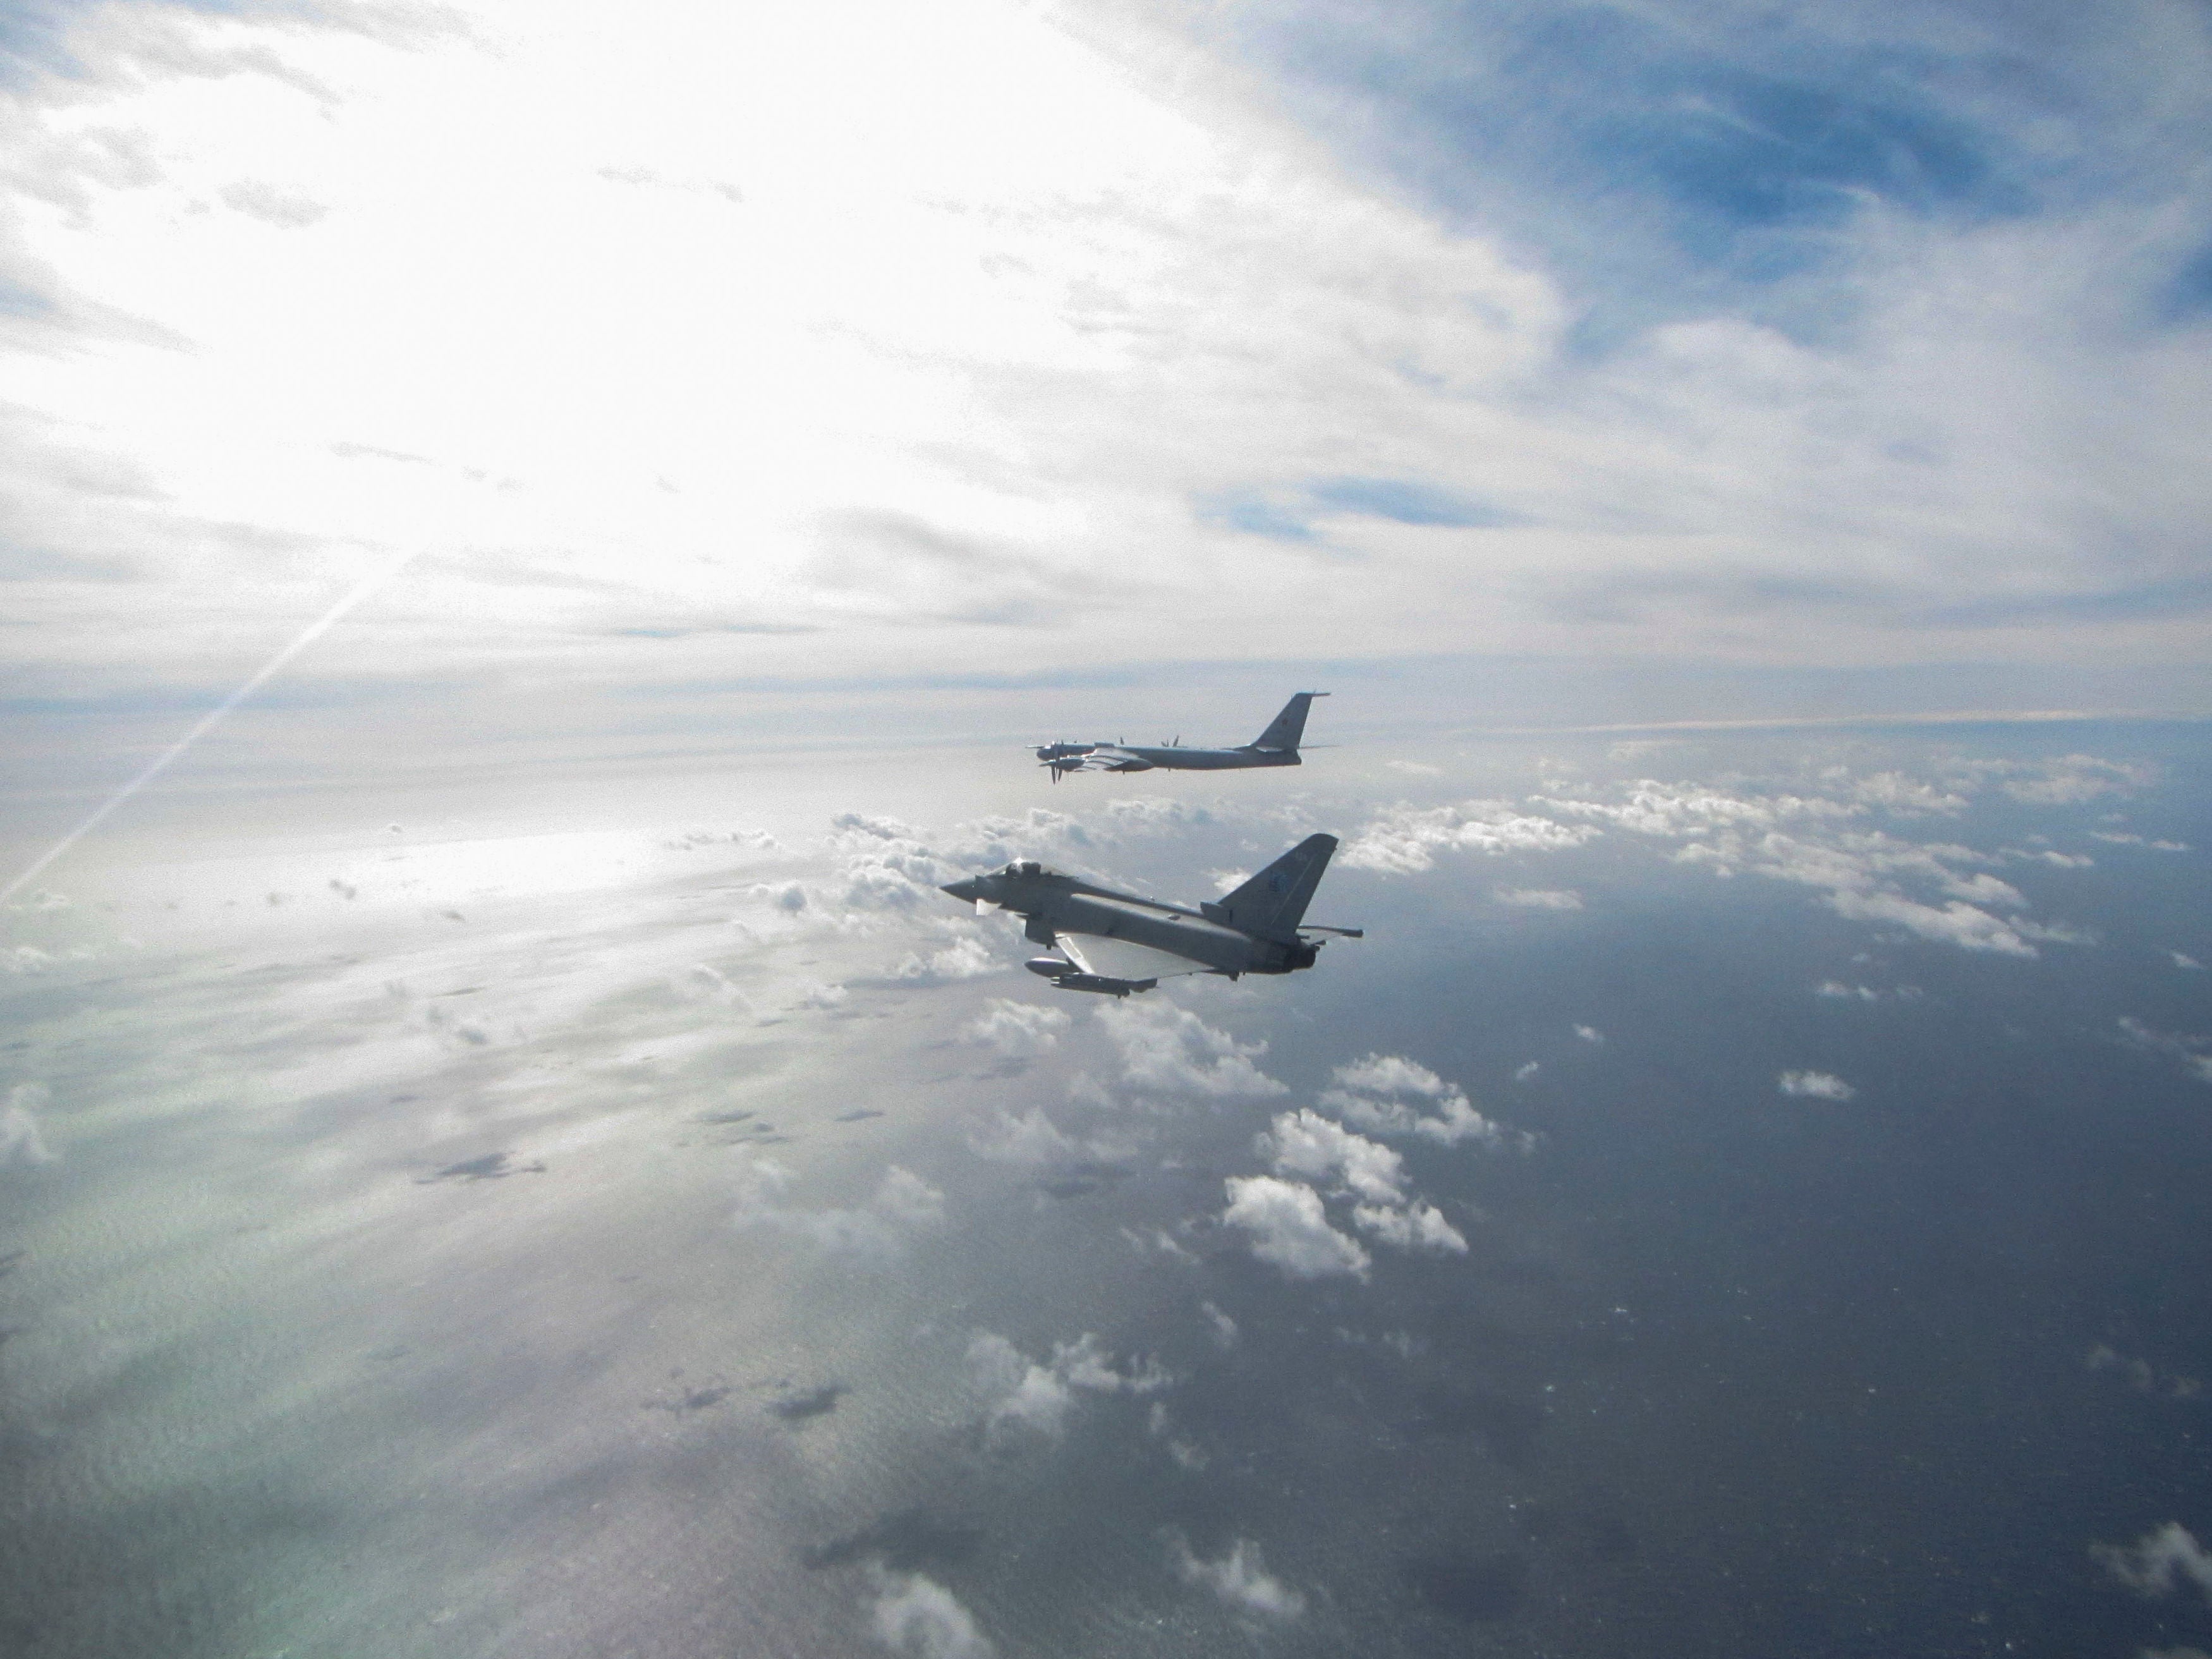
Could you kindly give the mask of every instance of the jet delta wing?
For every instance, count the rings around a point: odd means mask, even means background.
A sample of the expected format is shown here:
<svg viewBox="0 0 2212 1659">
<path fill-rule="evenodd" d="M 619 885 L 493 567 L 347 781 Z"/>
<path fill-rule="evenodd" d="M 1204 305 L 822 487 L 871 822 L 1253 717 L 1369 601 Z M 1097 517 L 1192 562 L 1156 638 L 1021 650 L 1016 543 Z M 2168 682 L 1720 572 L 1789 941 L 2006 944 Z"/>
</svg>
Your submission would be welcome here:
<svg viewBox="0 0 2212 1659">
<path fill-rule="evenodd" d="M 1039 763 L 1050 769 L 1054 782 L 1072 771 L 1135 772 L 1153 769 L 1208 770 L 1300 765 L 1299 748 L 1311 701 L 1328 693 L 1301 692 L 1295 695 L 1257 738 L 1249 744 L 1228 748 L 1185 747 L 1179 738 L 1157 746 L 1060 742 L 1037 746 L 1035 751 Z"/>
<path fill-rule="evenodd" d="M 1221 899 L 1187 907 L 1101 887 L 1031 860 L 1016 860 L 1001 870 L 945 884 L 943 890 L 963 901 L 998 905 L 1025 917 L 1025 937 L 1062 955 L 1035 957 L 1025 965 L 1060 988 L 1124 996 L 1153 988 L 1163 977 L 1192 973 L 1278 975 L 1312 967 L 1325 935 L 1361 938 L 1361 930 L 1308 926 L 1302 920 L 1338 842 L 1333 836 L 1311 836 Z"/>
</svg>

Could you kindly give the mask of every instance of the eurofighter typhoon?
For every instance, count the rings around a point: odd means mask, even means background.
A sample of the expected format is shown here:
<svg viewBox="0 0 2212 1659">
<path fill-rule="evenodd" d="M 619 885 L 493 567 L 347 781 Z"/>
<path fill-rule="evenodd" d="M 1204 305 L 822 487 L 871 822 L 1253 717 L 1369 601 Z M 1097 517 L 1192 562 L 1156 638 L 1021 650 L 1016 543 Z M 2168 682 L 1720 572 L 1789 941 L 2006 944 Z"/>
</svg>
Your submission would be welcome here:
<svg viewBox="0 0 2212 1659">
<path fill-rule="evenodd" d="M 1231 748 L 1184 747 L 1178 738 L 1157 746 L 1061 742 L 1038 746 L 1034 751 L 1040 763 L 1048 768 L 1055 784 L 1065 773 L 1074 771 L 1136 772 L 1157 769 L 1203 770 L 1300 765 L 1299 748 L 1311 701 L 1328 693 L 1302 692 L 1295 694 L 1262 733 L 1250 744 Z"/>
<path fill-rule="evenodd" d="M 1100 887 L 1030 860 L 1016 860 L 1000 870 L 945 884 L 942 890 L 957 899 L 1005 908 L 1025 917 L 1024 937 L 1061 954 L 1032 958 L 1024 965 L 1060 988 L 1123 997 L 1153 988 L 1162 977 L 1207 972 L 1236 979 L 1245 974 L 1283 974 L 1312 967 L 1325 934 L 1359 939 L 1364 930 L 1301 925 L 1338 840 L 1332 836 L 1316 833 L 1222 898 L 1190 908 Z M 1079 948 L 1071 935 L 1088 941 Z"/>
</svg>

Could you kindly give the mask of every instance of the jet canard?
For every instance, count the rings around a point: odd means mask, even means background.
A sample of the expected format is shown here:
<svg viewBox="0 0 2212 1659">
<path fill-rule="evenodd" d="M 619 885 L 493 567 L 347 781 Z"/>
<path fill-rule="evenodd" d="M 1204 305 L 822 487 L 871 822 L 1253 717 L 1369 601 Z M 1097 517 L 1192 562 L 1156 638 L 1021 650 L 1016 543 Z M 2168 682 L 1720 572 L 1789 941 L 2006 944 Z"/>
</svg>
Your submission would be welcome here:
<svg viewBox="0 0 2212 1659">
<path fill-rule="evenodd" d="M 1034 751 L 1040 763 L 1049 769 L 1054 783 L 1067 771 L 1138 772 L 1157 769 L 1203 770 L 1300 765 L 1299 749 L 1311 701 L 1328 693 L 1300 692 L 1294 695 L 1261 734 L 1250 744 L 1231 748 L 1186 747 L 1176 738 L 1156 746 L 1115 744 L 1059 742 L 1038 746 Z"/>
<path fill-rule="evenodd" d="M 1338 842 L 1326 834 L 1311 836 L 1224 897 L 1190 908 L 1099 886 L 1031 860 L 1016 860 L 1000 870 L 945 884 L 943 890 L 963 901 L 996 905 L 1024 916 L 1026 938 L 1061 955 L 1035 957 L 1024 965 L 1060 988 L 1124 996 L 1153 988 L 1160 978 L 1188 973 L 1282 975 L 1313 966 L 1325 935 L 1359 938 L 1363 930 L 1305 925 L 1302 920 Z"/>
</svg>

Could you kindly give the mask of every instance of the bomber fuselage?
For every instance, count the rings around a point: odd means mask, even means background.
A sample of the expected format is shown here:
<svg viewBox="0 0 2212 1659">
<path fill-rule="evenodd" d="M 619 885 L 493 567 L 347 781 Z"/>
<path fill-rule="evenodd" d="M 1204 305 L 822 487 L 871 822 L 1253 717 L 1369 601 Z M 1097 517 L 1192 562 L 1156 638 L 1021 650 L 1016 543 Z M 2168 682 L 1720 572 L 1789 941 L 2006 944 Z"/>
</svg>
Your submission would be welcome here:
<svg viewBox="0 0 2212 1659">
<path fill-rule="evenodd" d="M 1101 744 L 1091 750 L 1090 763 L 1092 770 L 1134 771 L 1155 769 L 1205 770 L 1300 765 L 1301 760 L 1296 750 L 1264 750 L 1255 747 L 1203 749 L 1174 744 L 1152 746 Z"/>
</svg>

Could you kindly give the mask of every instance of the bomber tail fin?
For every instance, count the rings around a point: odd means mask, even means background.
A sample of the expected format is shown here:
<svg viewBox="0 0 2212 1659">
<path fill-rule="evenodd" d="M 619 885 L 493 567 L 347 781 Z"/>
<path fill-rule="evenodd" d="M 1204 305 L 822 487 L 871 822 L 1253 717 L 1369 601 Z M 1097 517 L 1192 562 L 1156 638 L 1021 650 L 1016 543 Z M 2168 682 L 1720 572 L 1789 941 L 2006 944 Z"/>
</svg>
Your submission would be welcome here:
<svg viewBox="0 0 2212 1659">
<path fill-rule="evenodd" d="M 1294 695 L 1250 747 L 1256 750 L 1295 751 L 1300 744 L 1310 703 L 1315 697 L 1330 695 L 1327 693 L 1300 692 Z"/>
<path fill-rule="evenodd" d="M 1216 920 L 1224 920 L 1243 932 L 1285 942 L 1291 941 L 1339 842 L 1334 836 L 1318 833 L 1306 839 L 1219 901 L 1202 908 Z"/>
</svg>

